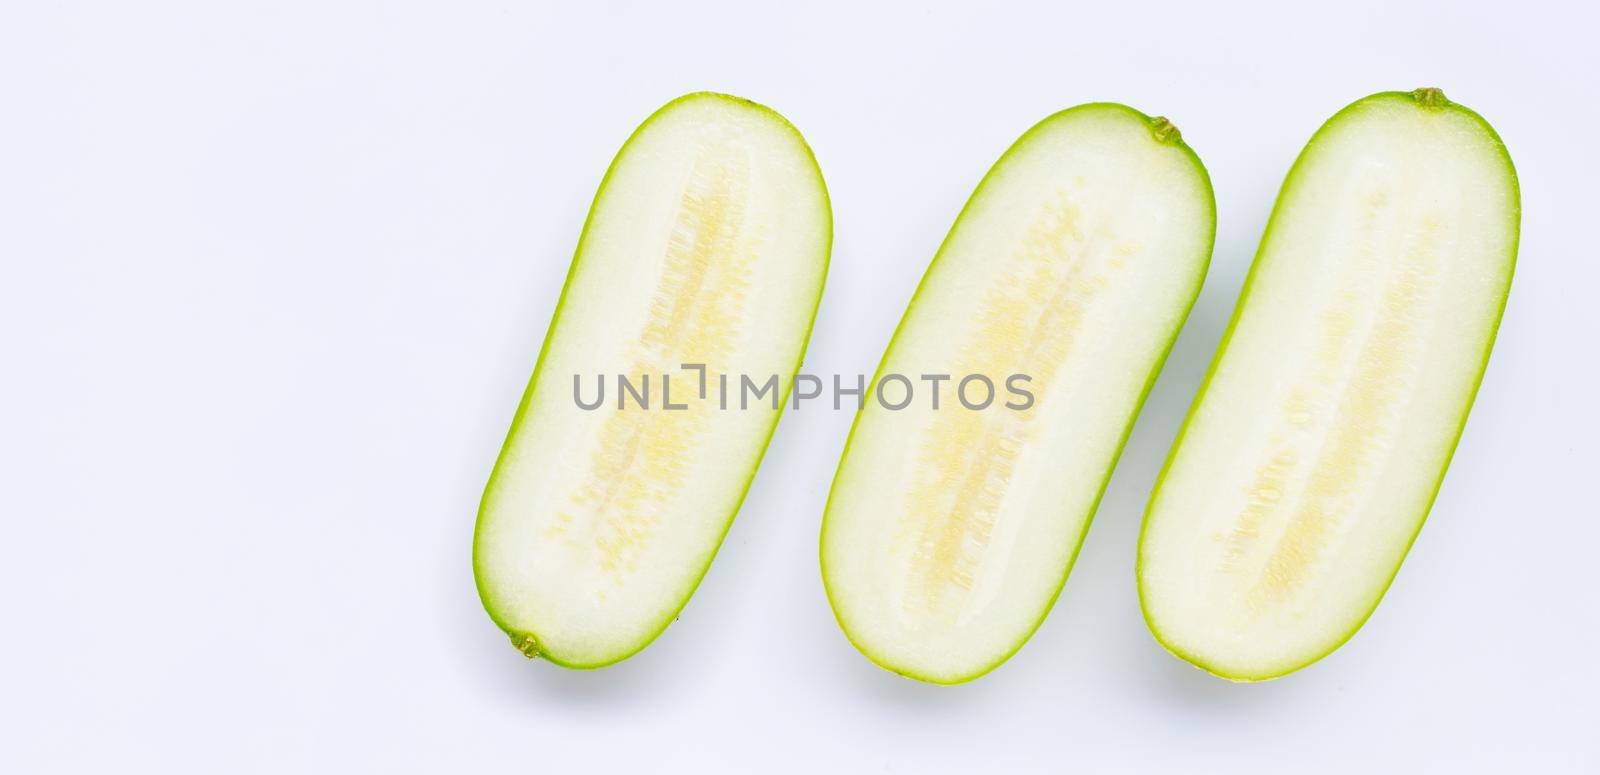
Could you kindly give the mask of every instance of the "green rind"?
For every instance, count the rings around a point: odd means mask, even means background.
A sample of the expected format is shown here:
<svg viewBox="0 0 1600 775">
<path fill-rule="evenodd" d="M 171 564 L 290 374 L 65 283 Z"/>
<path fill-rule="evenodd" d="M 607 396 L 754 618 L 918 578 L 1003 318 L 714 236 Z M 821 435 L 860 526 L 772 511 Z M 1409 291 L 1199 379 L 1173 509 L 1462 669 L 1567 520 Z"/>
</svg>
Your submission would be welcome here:
<svg viewBox="0 0 1600 775">
<path fill-rule="evenodd" d="M 542 649 L 537 633 L 512 627 L 490 606 L 479 556 L 479 540 L 489 495 L 493 491 L 512 441 L 516 437 L 531 403 L 549 345 L 552 341 L 573 281 L 579 271 L 585 245 L 598 204 L 619 162 L 642 131 L 674 107 L 691 100 L 704 99 L 722 100 L 753 109 L 778 122 L 795 136 L 809 158 L 827 220 L 821 271 L 813 294 L 814 300 L 791 374 L 799 372 L 813 330 L 831 257 L 832 229 L 831 201 L 814 153 L 797 128 L 774 109 L 744 98 L 715 92 L 702 91 L 682 95 L 657 109 L 634 129 L 612 160 L 603 176 L 585 220 L 578 243 L 532 373 L 480 501 L 474 532 L 473 565 L 475 586 L 486 613 L 496 625 L 510 637 L 515 648 L 529 658 L 539 657 L 564 668 L 584 670 L 597 669 L 621 662 L 647 647 L 676 619 L 698 588 L 725 539 L 754 479 L 781 417 L 781 411 L 775 414 L 738 497 L 714 545 L 701 563 L 700 570 L 681 600 L 641 639 L 614 657 L 592 661 L 570 658 Z M 778 407 L 786 406 L 792 384 L 780 384 Z"/>
<path fill-rule="evenodd" d="M 1328 656 L 1349 641 L 1373 614 L 1396 577 L 1418 535 L 1437 496 L 1482 381 L 1504 312 L 1515 267 L 1520 233 L 1520 187 L 1509 151 L 1491 125 L 1477 113 L 1464 106 L 1448 101 L 1439 89 L 1422 88 L 1409 92 L 1380 92 L 1358 100 L 1342 109 L 1324 123 L 1301 151 L 1288 173 L 1277 197 L 1255 257 L 1245 279 L 1241 295 L 1201 384 L 1154 485 L 1151 499 L 1142 520 L 1135 572 L 1143 617 L 1154 638 L 1170 653 L 1215 676 L 1237 682 L 1258 682 L 1280 677 L 1304 668 Z M 1280 672 L 1257 675 L 1229 673 L 1180 648 L 1163 635 L 1146 605 L 1143 573 L 1145 536 L 1149 529 L 1151 513 L 1168 471 L 1181 449 L 1185 436 L 1198 408 L 1203 402 L 1217 368 L 1225 355 L 1237 325 L 1249 302 L 1264 248 L 1268 243 L 1284 198 L 1317 138 L 1344 117 L 1375 100 L 1405 100 L 1426 109 L 1455 111 L 1472 119 L 1489 135 L 1504 160 L 1511 184 L 1513 198 L 1511 250 L 1507 260 L 1504 287 L 1484 349 L 1479 369 L 1458 422 L 1455 434 L 1417 527 L 1408 540 L 1401 559 L 1368 608 L 1350 630 L 1325 650 Z"/>
<path fill-rule="evenodd" d="M 1214 190 L 1207 170 L 1198 156 L 1182 139 L 1175 126 L 1165 118 L 1148 116 L 1126 105 L 1108 102 L 1085 103 L 1057 112 L 1038 122 L 1014 142 L 987 171 L 965 203 L 918 284 L 875 370 L 870 384 L 876 384 L 910 315 L 951 240 L 989 181 L 1011 156 L 1051 123 L 1078 111 L 1095 109 L 1125 112 L 1137 117 L 1148 125 L 1155 141 L 1175 146 L 1189 157 L 1204 184 L 1211 210 L 1206 253 L 1179 323 L 1154 362 L 1123 432 L 1109 466 L 1053 592 L 1034 623 L 1014 646 L 991 663 L 971 673 L 949 679 L 921 675 L 895 666 L 887 659 L 873 653 L 852 637 L 839 612 L 839 607 L 829 586 L 823 539 L 819 539 L 819 561 L 825 592 L 836 621 L 849 642 L 866 658 L 883 669 L 908 678 L 939 685 L 956 685 L 972 681 L 993 671 L 1017 653 L 1041 626 L 1061 594 L 1116 464 L 1129 437 L 1138 415 L 1196 300 L 1209 267 L 1216 226 Z M 821 536 L 826 536 L 828 520 L 843 463 L 847 458 L 864 410 L 858 410 L 846 440 L 839 467 L 831 484 L 821 528 Z"/>
</svg>

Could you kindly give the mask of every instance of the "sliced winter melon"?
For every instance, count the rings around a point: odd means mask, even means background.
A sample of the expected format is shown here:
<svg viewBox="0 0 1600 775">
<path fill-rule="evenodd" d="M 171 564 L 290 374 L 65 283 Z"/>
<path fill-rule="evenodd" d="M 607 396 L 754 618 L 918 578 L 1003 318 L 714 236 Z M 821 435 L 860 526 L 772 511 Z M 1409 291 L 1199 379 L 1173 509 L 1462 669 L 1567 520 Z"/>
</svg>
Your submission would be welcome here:
<svg viewBox="0 0 1600 775">
<path fill-rule="evenodd" d="M 1437 89 L 1369 96 L 1338 113 L 1312 138 L 1285 182 L 1227 333 L 1154 492 L 1140 539 L 1137 576 L 1144 613 L 1156 638 L 1178 656 L 1226 679 L 1261 680 L 1286 674 L 1324 657 L 1353 635 L 1378 604 L 1430 509 L 1479 384 L 1507 295 L 1519 233 L 1519 194 L 1510 158 L 1494 131 L 1474 112 L 1448 102 Z"/>
<path fill-rule="evenodd" d="M 486 610 L 522 652 L 570 667 L 593 668 L 622 660 L 646 646 L 672 621 L 700 581 L 741 503 L 780 415 L 778 409 L 801 359 L 823 285 L 831 238 L 831 215 L 824 184 L 809 148 L 794 127 L 767 108 L 734 97 L 701 93 L 674 100 L 646 120 L 625 144 L 601 183 L 534 372 L 482 500 L 474 544 L 474 572 Z M 720 396 L 721 375 L 748 376 L 762 384 L 777 374 L 781 400 L 728 405 Z"/>
<path fill-rule="evenodd" d="M 1055 114 L 1032 128 L 1004 154 L 976 189 L 928 270 L 883 358 L 875 384 L 885 389 L 858 415 L 830 494 L 821 539 L 823 573 L 830 600 L 845 634 L 866 656 L 891 671 L 930 682 L 956 683 L 980 676 L 1010 657 L 1036 629 L 1059 593 L 1130 426 L 1202 283 L 1212 244 L 1215 206 L 1207 173 L 1172 125 L 1117 104 L 1090 104 Z M 997 396 L 983 409 L 987 388 L 974 374 L 988 380 Z M 909 406 L 893 410 L 906 399 L 906 381 L 914 388 Z"/>
</svg>

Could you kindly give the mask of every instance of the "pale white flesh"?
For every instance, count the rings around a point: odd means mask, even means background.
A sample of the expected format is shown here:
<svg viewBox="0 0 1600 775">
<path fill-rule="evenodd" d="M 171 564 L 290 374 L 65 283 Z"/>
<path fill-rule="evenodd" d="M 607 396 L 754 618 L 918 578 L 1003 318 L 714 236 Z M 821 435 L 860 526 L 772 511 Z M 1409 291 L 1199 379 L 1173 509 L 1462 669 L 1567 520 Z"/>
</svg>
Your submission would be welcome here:
<svg viewBox="0 0 1600 775">
<path fill-rule="evenodd" d="M 1064 579 L 1134 415 L 1201 285 L 1211 246 L 1215 210 L 1206 173 L 1169 125 L 1122 106 L 1096 104 L 1063 111 L 1030 130 L 997 164 L 973 195 L 918 290 L 878 373 L 909 376 L 923 397 L 897 412 L 870 402 L 856 422 L 830 496 L 821 543 L 824 579 L 839 622 L 852 642 L 873 661 L 902 674 L 942 684 L 967 680 L 992 669 L 1020 647 L 1042 620 Z M 964 409 L 953 392 L 954 383 L 966 374 L 986 374 L 998 388 L 995 404 L 984 411 Z M 1023 411 L 1004 408 L 1006 376 L 1027 374 L 1037 403 Z M 952 374 L 934 411 L 922 374 Z M 891 387 L 885 395 L 897 403 L 901 390 Z"/>
<path fill-rule="evenodd" d="M 483 500 L 475 543 L 475 569 L 484 606 L 522 651 L 573 667 L 594 667 L 620 660 L 648 644 L 678 612 L 702 577 L 745 492 L 779 416 L 769 400 L 722 410 L 717 376 L 749 374 L 759 383 L 775 374 L 786 387 L 799 363 L 823 284 L 832 222 L 820 174 L 801 136 L 777 114 L 748 102 L 702 93 L 677 100 L 654 115 L 627 142 L 600 188 L 539 364 Z M 651 378 L 650 409 L 618 408 L 617 374 Z M 574 374 L 582 378 L 584 401 L 595 400 L 599 374 L 608 381 L 605 405 L 587 412 L 574 399 Z M 669 374 L 672 403 L 687 409 L 665 410 L 660 379 Z M 681 364 L 703 364 L 708 376 L 703 400 L 698 372 Z"/>
<path fill-rule="evenodd" d="M 1519 206 L 1514 171 L 1497 137 L 1475 114 L 1447 103 L 1437 92 L 1376 95 L 1345 109 L 1317 134 L 1286 181 L 1232 328 L 1152 499 L 1140 546 L 1138 577 L 1142 603 L 1153 631 L 1170 650 L 1213 673 L 1242 681 L 1270 678 L 1309 664 L 1343 643 L 1375 608 L 1426 516 L 1478 385 L 1508 288 L 1516 244 Z"/>
</svg>

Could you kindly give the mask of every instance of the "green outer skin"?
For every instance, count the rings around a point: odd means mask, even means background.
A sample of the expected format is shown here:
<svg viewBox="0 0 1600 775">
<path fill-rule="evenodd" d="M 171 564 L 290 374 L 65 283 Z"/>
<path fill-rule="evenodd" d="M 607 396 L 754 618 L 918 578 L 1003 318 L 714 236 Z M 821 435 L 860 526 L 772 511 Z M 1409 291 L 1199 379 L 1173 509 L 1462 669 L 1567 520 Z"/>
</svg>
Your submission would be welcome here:
<svg viewBox="0 0 1600 775">
<path fill-rule="evenodd" d="M 1110 478 L 1140 411 L 1197 297 L 1208 268 L 1215 234 L 1215 197 L 1209 174 L 1197 154 L 1183 141 L 1175 126 L 1165 118 L 1148 116 L 1126 105 L 1108 102 L 1085 103 L 1057 112 L 1037 123 L 1016 140 L 985 174 L 967 201 L 920 281 L 869 383 L 876 384 L 897 340 L 929 279 L 935 271 L 947 245 L 962 223 L 962 219 L 990 180 L 1011 155 L 1053 122 L 1077 111 L 1108 110 L 1128 113 L 1147 124 L 1156 140 L 1180 149 L 1191 159 L 1203 182 L 1211 205 L 1210 229 L 1206 241 L 1208 247 L 1193 289 L 1179 322 L 1149 372 L 1102 481 L 1052 595 L 1041 611 L 1038 619 L 1014 646 L 991 663 L 969 674 L 950 679 L 939 679 L 903 670 L 867 650 L 851 636 L 840 615 L 832 590 L 828 588 L 826 561 L 819 542 L 819 563 L 826 593 L 836 621 L 847 638 L 860 653 L 879 667 L 902 676 L 940 685 L 956 685 L 977 679 L 996 669 L 1021 649 L 1043 623 L 1062 591 Z M 863 410 L 857 413 L 846 441 L 825 508 L 821 533 L 825 535 L 835 489 L 860 421 Z"/>
<path fill-rule="evenodd" d="M 1448 101 L 1439 89 L 1423 88 L 1408 92 L 1379 92 L 1350 104 L 1326 121 L 1302 150 L 1286 176 L 1231 318 L 1190 409 L 1153 487 L 1151 500 L 1143 518 L 1135 569 L 1143 617 L 1154 638 L 1172 654 L 1215 676 L 1237 682 L 1256 682 L 1281 677 L 1315 663 L 1338 649 L 1357 633 L 1376 609 L 1398 573 L 1405 557 L 1419 534 L 1440 488 L 1484 374 L 1505 308 L 1516 260 L 1520 229 L 1520 191 L 1514 166 L 1505 145 L 1487 121 L 1469 108 Z M 1167 473 L 1181 449 L 1186 432 L 1204 398 L 1219 364 L 1225 356 L 1233 334 L 1248 305 L 1257 271 L 1261 265 L 1261 251 L 1267 244 L 1278 215 L 1278 209 L 1317 138 L 1354 110 L 1376 100 L 1403 100 L 1414 103 L 1422 109 L 1450 110 L 1468 116 L 1480 125 L 1494 141 L 1504 160 L 1511 181 L 1513 198 L 1511 251 L 1507 261 L 1504 287 L 1490 332 L 1483 349 L 1482 362 L 1457 425 L 1456 432 L 1416 530 L 1408 540 L 1401 559 L 1367 610 L 1347 633 L 1322 652 L 1279 673 L 1256 675 L 1230 674 L 1180 649 L 1163 636 L 1144 602 L 1145 591 L 1143 586 L 1144 538 L 1149 529 L 1151 512 Z"/>
<path fill-rule="evenodd" d="M 797 128 L 780 114 L 764 105 L 732 95 L 703 91 L 686 94 L 667 103 L 647 117 L 630 135 L 607 168 L 586 218 L 577 246 L 531 376 L 481 499 L 474 531 L 473 567 L 475 583 L 480 600 L 491 620 L 510 636 L 514 646 L 529 658 L 541 657 L 561 667 L 586 670 L 600 668 L 623 661 L 647 647 L 674 621 L 697 589 L 724 540 L 747 494 L 776 429 L 782 410 L 776 413 L 733 508 L 727 516 L 723 530 L 702 564 L 700 571 L 677 606 L 667 612 L 649 634 L 614 658 L 588 662 L 541 650 L 538 634 L 512 627 L 490 608 L 484 586 L 484 575 L 478 561 L 478 543 L 489 494 L 493 490 L 512 440 L 516 438 L 534 394 L 549 345 L 553 338 L 573 280 L 579 270 L 586 240 L 600 199 L 616 168 L 635 138 L 656 119 L 681 103 L 699 99 L 722 100 L 760 111 L 792 132 L 810 159 L 827 219 L 821 270 L 814 295 L 812 314 L 805 328 L 792 372 L 799 372 L 813 328 L 827 274 L 832 242 L 831 204 L 823 178 L 813 152 Z M 792 384 L 780 384 L 779 407 L 786 406 Z"/>
</svg>

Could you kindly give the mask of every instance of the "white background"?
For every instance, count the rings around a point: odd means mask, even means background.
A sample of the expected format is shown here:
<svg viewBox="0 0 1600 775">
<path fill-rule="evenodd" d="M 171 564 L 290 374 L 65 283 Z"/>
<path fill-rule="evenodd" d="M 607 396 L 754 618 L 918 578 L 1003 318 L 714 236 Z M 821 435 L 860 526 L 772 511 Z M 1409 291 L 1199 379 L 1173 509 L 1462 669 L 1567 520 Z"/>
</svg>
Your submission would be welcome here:
<svg viewBox="0 0 1600 775">
<path fill-rule="evenodd" d="M 868 7 L 863 3 L 597 4 L 272 2 L 8 3 L 0 15 L 0 603 L 0 771 L 137 772 L 979 771 L 997 766 L 1079 772 L 1400 769 L 1573 772 L 1599 767 L 1596 574 L 1597 181 L 1595 12 L 1529 2 L 1250 4 L 1208 2 Z M 993 675 L 959 688 L 924 686 L 877 669 L 847 645 L 828 610 L 815 561 L 819 514 L 851 417 L 819 409 L 786 416 L 726 545 L 680 621 L 637 658 L 594 673 L 523 660 L 479 608 L 468 559 L 475 507 L 541 341 L 590 199 L 609 160 L 637 123 L 671 97 L 703 88 L 744 95 L 782 111 L 811 141 L 832 194 L 837 240 L 807 370 L 870 372 L 924 267 L 981 174 L 1016 136 L 1044 115 L 1080 102 L 1111 99 L 1174 118 L 1215 179 L 1220 226 L 1207 284 L 1127 447 L 1062 599 L 1031 643 Z M 1353 641 L 1320 664 L 1267 685 L 1228 685 L 1165 654 L 1140 621 L 1132 570 L 1138 522 L 1153 479 L 1225 323 L 1284 172 L 1319 123 L 1356 97 L 1432 84 L 1485 115 L 1507 141 L 1522 178 L 1522 255 L 1490 371 L 1431 519 L 1382 607 Z"/>
</svg>

